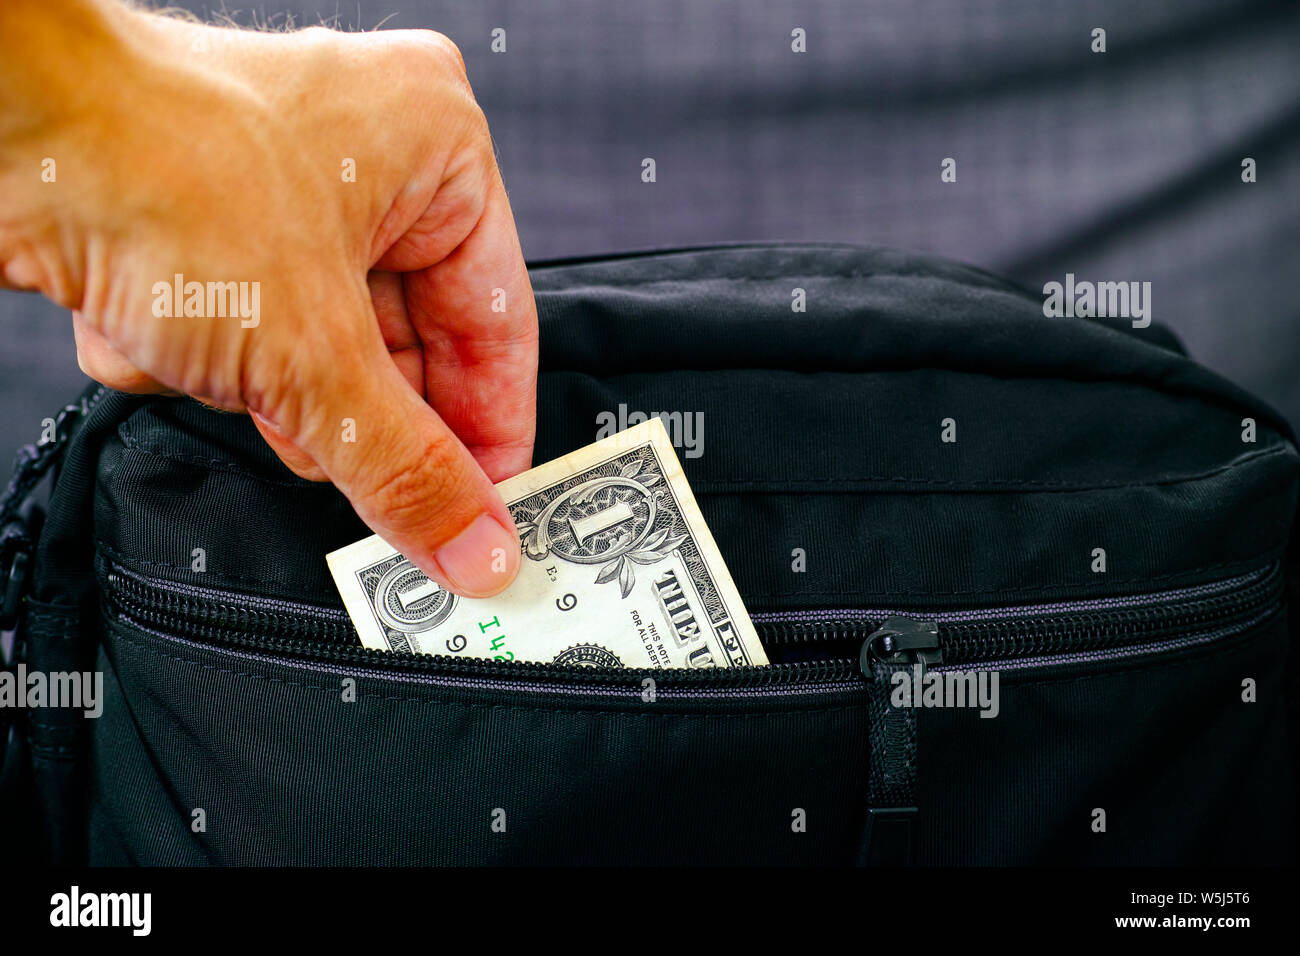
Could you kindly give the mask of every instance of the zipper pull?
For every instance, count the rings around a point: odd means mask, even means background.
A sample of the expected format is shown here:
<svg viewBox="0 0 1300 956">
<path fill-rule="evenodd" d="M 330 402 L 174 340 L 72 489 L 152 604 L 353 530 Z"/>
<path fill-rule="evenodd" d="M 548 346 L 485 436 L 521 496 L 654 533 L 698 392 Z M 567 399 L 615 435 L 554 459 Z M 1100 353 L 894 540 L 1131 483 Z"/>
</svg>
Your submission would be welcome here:
<svg viewBox="0 0 1300 956">
<path fill-rule="evenodd" d="M 942 663 L 942 651 L 938 623 L 930 621 L 922 621 L 900 616 L 889 618 L 863 642 L 859 663 L 862 674 L 869 679 L 873 678 L 878 666 L 895 667 L 918 664 L 923 668 Z"/>
<path fill-rule="evenodd" d="M 905 866 L 911 859 L 913 824 L 918 812 L 916 801 L 916 734 L 915 713 L 912 708 L 894 708 L 890 702 L 891 674 L 917 666 L 923 668 L 943 663 L 938 623 L 897 616 L 889 618 L 861 645 L 859 668 L 868 681 L 868 714 L 869 760 L 867 796 L 868 809 L 858 853 L 859 866 Z"/>
</svg>

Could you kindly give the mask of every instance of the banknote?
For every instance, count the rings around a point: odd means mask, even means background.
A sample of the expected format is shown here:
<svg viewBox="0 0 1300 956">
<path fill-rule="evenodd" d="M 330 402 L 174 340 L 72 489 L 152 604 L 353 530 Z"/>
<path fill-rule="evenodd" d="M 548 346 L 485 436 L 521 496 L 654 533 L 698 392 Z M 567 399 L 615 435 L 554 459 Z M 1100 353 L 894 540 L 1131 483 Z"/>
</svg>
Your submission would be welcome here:
<svg viewBox="0 0 1300 956">
<path fill-rule="evenodd" d="M 443 590 L 378 535 L 328 554 L 328 565 L 364 646 L 401 652 L 606 667 L 671 668 L 757 666 L 769 661 L 683 474 L 662 422 L 657 417 L 497 484 L 520 533 L 523 556 L 519 576 L 505 592 L 488 599 L 468 599 Z"/>
</svg>

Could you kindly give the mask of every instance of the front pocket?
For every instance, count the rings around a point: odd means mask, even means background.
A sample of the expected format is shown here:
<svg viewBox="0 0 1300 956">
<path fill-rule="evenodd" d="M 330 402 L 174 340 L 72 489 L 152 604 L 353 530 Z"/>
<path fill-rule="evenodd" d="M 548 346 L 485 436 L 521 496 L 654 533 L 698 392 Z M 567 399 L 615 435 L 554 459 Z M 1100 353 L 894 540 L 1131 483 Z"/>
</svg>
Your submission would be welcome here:
<svg viewBox="0 0 1300 956">
<path fill-rule="evenodd" d="M 773 664 L 757 668 L 689 670 L 618 669 L 397 654 L 360 647 L 345 612 L 339 608 L 293 602 L 163 580 L 102 557 L 98 565 L 109 623 L 182 647 L 302 673 L 356 678 L 383 687 L 419 687 L 466 701 L 555 712 L 556 732 L 594 733 L 593 729 L 559 731 L 560 714 L 593 709 L 621 725 L 614 738 L 637 741 L 638 716 L 653 713 L 689 723 L 692 718 L 750 724 L 772 739 L 768 756 L 797 763 L 800 744 L 790 733 L 824 734 L 849 714 L 851 746 L 861 748 L 862 789 L 843 794 L 841 802 L 857 802 L 860 819 L 856 851 L 858 862 L 889 862 L 908 858 L 918 813 L 917 774 L 927 758 L 918 752 L 917 707 L 895 707 L 890 692 L 901 686 L 900 674 L 918 686 L 928 675 L 1003 672 L 1054 677 L 1091 674 L 1134 661 L 1170 661 L 1249 633 L 1280 613 L 1282 576 L 1277 564 L 1216 582 L 1142 595 L 981 609 L 844 609 L 757 611 L 752 616 Z M 691 733 L 679 745 L 705 752 L 711 744 Z M 517 757 L 532 744 L 517 738 L 511 744 Z M 606 754 L 608 773 L 619 772 L 617 757 Z"/>
</svg>

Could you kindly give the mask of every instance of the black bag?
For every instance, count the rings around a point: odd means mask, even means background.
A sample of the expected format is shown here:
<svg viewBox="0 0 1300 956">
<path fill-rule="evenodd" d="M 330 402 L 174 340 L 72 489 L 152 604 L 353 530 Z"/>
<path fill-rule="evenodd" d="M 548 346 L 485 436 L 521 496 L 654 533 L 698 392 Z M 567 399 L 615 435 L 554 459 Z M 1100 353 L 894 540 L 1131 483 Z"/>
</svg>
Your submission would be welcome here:
<svg viewBox="0 0 1300 956">
<path fill-rule="evenodd" d="M 593 442 L 602 414 L 678 413 L 704 425 L 699 448 L 679 448 L 686 474 L 774 664 L 767 668 L 649 671 L 395 655 L 358 646 L 322 556 L 369 533 L 333 487 L 299 480 L 280 464 L 246 419 L 182 401 L 95 390 L 60 420 L 60 436 L 26 457 L 4 511 L 11 608 L 22 602 L 18 657 L 31 671 L 101 670 L 106 677 L 102 717 L 46 706 L 21 714 L 7 760 L 7 819 L 42 858 L 99 864 L 884 863 L 954 864 L 1286 862 L 1294 857 L 1293 684 L 1286 603 L 1297 577 L 1287 550 L 1296 514 L 1298 459 L 1288 424 L 1258 401 L 1185 357 L 1168 333 L 1097 320 L 1044 318 L 1041 300 L 981 271 L 922 257 L 828 244 L 723 247 L 543 264 L 532 270 L 543 332 L 536 462 Z M 31 524 L 15 517 L 35 475 L 61 457 L 48 514 L 33 553 Z M 998 677 L 996 706 L 950 706 L 981 674 Z M 946 706 L 898 706 L 903 688 L 947 687 Z"/>
</svg>

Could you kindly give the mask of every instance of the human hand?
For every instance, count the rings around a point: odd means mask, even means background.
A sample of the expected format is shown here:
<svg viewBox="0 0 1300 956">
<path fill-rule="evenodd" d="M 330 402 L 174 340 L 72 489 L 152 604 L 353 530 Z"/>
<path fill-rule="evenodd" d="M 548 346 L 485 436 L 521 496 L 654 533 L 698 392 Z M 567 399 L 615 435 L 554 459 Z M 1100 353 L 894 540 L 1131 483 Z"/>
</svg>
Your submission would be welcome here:
<svg viewBox="0 0 1300 956">
<path fill-rule="evenodd" d="M 184 392 L 223 409 L 246 411 L 285 465 L 304 477 L 334 481 L 366 523 L 444 587 L 472 597 L 496 593 L 514 578 L 521 555 L 512 519 L 491 484 L 530 466 L 534 431 L 537 336 L 536 307 L 484 117 L 475 103 L 459 53 L 449 40 L 427 30 L 348 34 L 317 28 L 289 34 L 266 34 L 209 27 L 131 11 L 111 0 L 6 0 L 0 13 L 5 64 L 0 75 L 0 283 L 39 290 L 72 310 L 81 368 L 101 383 L 132 392 Z M 54 182 L 40 180 L 47 158 L 58 164 Z"/>
</svg>

